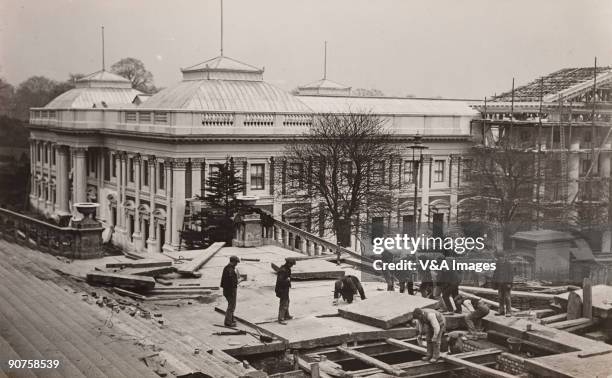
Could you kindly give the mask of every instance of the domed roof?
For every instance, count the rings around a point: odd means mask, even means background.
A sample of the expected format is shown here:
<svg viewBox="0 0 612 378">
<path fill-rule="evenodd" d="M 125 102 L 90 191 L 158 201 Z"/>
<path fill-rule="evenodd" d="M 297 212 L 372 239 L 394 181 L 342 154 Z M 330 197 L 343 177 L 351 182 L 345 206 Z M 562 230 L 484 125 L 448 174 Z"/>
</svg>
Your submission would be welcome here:
<svg viewBox="0 0 612 378">
<path fill-rule="evenodd" d="M 153 95 L 142 107 L 149 109 L 159 109 L 209 111 L 255 112 L 310 112 L 309 108 L 292 95 L 262 80 L 264 70 L 222 55 L 182 70 L 184 80 Z"/>
<path fill-rule="evenodd" d="M 45 108 L 54 108 L 58 109 L 73 108 L 90 108 L 100 106 L 118 106 L 131 104 L 135 97 L 142 92 L 131 88 L 131 82 L 127 79 L 107 71 L 102 70 L 86 76 L 76 81 L 75 88 L 61 94 L 45 106 Z"/>
</svg>

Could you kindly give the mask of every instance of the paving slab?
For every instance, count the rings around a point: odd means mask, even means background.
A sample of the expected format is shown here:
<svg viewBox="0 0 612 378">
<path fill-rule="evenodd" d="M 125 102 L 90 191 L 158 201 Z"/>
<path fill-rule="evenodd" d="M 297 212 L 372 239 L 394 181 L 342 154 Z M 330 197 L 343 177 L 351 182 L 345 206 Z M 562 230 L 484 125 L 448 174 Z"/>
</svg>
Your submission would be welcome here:
<svg viewBox="0 0 612 378">
<path fill-rule="evenodd" d="M 587 358 L 580 357 L 581 352 L 575 352 L 556 355 L 552 355 L 525 360 L 525 366 L 530 371 L 536 373 L 541 376 L 568 377 L 576 378 L 607 377 L 612 376 L 612 354 L 608 353 L 586 357 Z"/>
<path fill-rule="evenodd" d="M 412 296 L 396 292 L 384 292 L 384 293 L 360 302 L 352 304 L 338 310 L 340 315 L 345 318 L 361 322 L 370 325 L 386 329 L 408 322 L 412 319 L 412 312 L 417 308 L 433 308 L 438 302 L 435 300 L 425 298 L 416 295 Z"/>
</svg>

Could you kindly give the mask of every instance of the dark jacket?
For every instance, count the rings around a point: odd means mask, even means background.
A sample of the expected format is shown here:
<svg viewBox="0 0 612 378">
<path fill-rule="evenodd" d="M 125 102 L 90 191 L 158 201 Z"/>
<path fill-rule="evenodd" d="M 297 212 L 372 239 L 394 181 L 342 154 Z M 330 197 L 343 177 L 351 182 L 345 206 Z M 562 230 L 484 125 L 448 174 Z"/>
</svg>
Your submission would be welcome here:
<svg viewBox="0 0 612 378">
<path fill-rule="evenodd" d="M 444 287 L 449 287 L 458 286 L 461 280 L 458 274 L 455 270 L 449 269 L 447 270 L 441 270 L 440 273 L 438 282 L 439 286 Z"/>
<path fill-rule="evenodd" d="M 283 264 L 277 272 L 277 278 L 275 288 L 275 293 L 278 298 L 287 298 L 289 295 L 289 290 L 291 287 L 291 269 L 287 264 Z"/>
<path fill-rule="evenodd" d="M 502 285 L 511 286 L 513 282 L 513 269 L 512 264 L 506 260 L 502 260 L 497 263 L 496 269 L 493 275 L 493 284 L 497 289 Z"/>
<path fill-rule="evenodd" d="M 352 275 L 348 275 L 340 279 L 335 282 L 334 299 L 338 299 L 341 294 L 343 299 L 350 303 L 353 301 L 353 298 L 358 292 L 362 300 L 366 299 L 364 291 L 362 286 L 358 278 Z"/>
<path fill-rule="evenodd" d="M 236 271 L 234 266 L 230 263 L 224 267 L 223 271 L 220 285 L 223 289 L 223 296 L 229 296 L 233 295 L 237 292 L 238 278 Z"/>
</svg>

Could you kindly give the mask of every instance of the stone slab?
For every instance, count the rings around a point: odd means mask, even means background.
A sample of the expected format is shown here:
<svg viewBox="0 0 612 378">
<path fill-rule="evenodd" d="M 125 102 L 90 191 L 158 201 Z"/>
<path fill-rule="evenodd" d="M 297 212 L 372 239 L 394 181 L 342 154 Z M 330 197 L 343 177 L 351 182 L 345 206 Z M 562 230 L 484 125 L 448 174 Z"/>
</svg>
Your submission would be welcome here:
<svg viewBox="0 0 612 378">
<path fill-rule="evenodd" d="M 91 272 L 86 275 L 88 283 L 120 287 L 120 288 L 144 291 L 151 290 L 155 285 L 155 281 L 152 277 L 128 275 L 113 273 Z"/>
<path fill-rule="evenodd" d="M 612 375 L 612 354 L 602 354 L 584 358 L 580 357 L 581 352 L 575 352 L 573 353 L 567 353 L 559 355 L 553 355 L 530 359 L 525 359 L 525 366 L 528 370 L 541 376 L 556 377 L 588 378 L 593 377 L 608 377 Z"/>
<path fill-rule="evenodd" d="M 395 292 L 386 292 L 366 300 L 351 304 L 338 310 L 339 314 L 344 318 L 381 328 L 386 329 L 408 322 L 412 319 L 412 312 L 417 308 L 433 308 L 438 302 L 434 300 Z"/>
</svg>

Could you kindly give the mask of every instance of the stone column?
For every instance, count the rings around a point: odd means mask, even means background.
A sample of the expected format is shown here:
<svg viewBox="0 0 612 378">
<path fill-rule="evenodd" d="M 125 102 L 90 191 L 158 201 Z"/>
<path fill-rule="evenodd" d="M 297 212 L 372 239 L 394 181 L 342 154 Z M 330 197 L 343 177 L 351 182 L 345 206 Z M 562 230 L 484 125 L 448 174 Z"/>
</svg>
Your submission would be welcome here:
<svg viewBox="0 0 612 378">
<path fill-rule="evenodd" d="M 608 199 L 607 218 L 607 222 L 605 225 L 602 235 L 601 253 L 608 253 L 612 252 L 612 211 L 612 198 L 610 198 L 609 193 L 611 193 L 610 187 L 612 184 L 610 181 L 611 173 L 611 152 L 601 152 L 600 169 L 600 174 L 604 181 L 603 191 L 604 189 L 603 197 Z M 611 144 L 605 144 L 603 149 L 609 150 L 612 148 Z"/>
<path fill-rule="evenodd" d="M 52 178 L 52 156 L 53 144 L 49 142 L 44 143 L 46 147 L 47 167 L 47 185 L 46 189 L 47 193 L 47 199 L 45 204 L 45 208 L 52 214 L 54 210 L 52 199 L 52 184 L 51 186 Z"/>
<path fill-rule="evenodd" d="M 450 160 L 450 167 L 449 165 L 450 173 L 450 204 L 448 224 L 458 224 L 458 211 L 457 207 L 458 197 L 458 191 L 461 184 L 460 182 L 461 168 L 461 157 L 458 155 L 451 155 Z"/>
<path fill-rule="evenodd" d="M 180 241 L 180 232 L 182 229 L 185 212 L 185 206 L 186 202 L 185 193 L 185 172 L 188 159 L 184 158 L 175 158 L 172 163 L 172 180 L 170 184 L 172 185 L 172 245 L 175 250 L 179 249 Z"/>
<path fill-rule="evenodd" d="M 60 215 L 65 215 L 70 214 L 70 210 L 69 205 L 70 199 L 69 168 L 69 164 L 70 152 L 67 146 L 60 146 L 58 149 L 57 174 L 57 193 L 59 205 L 59 211 Z"/>
<path fill-rule="evenodd" d="M 149 253 L 156 252 L 156 240 L 159 240 L 156 236 L 155 218 L 154 214 L 155 210 L 155 198 L 157 186 L 156 167 L 157 163 L 154 155 L 148 157 L 149 177 L 149 200 L 150 204 L 149 227 L 149 239 L 145 242 L 147 242 L 147 248 Z"/>
<path fill-rule="evenodd" d="M 580 146 L 580 140 L 577 135 L 573 135 L 570 145 L 570 151 L 568 157 L 568 179 L 567 186 L 568 184 L 567 193 L 568 195 L 567 200 L 569 204 L 574 203 L 579 189 L 579 180 L 580 154 L 579 150 Z M 569 219 L 572 224 L 576 224 L 577 216 L 577 212 L 574 207 L 569 209 Z"/>
<path fill-rule="evenodd" d="M 132 156 L 134 168 L 134 186 L 135 200 L 134 223 L 134 228 L 132 236 L 135 249 L 138 251 L 142 251 L 143 247 L 143 243 L 141 231 L 141 219 L 139 210 L 140 206 L 141 173 L 141 168 L 142 160 L 139 154 Z"/>
<path fill-rule="evenodd" d="M 87 188 L 87 163 L 86 156 L 87 148 L 73 148 L 75 156 L 75 164 L 73 174 L 73 178 L 74 200 L 75 203 L 83 202 L 87 202 L 86 192 Z"/>
<path fill-rule="evenodd" d="M 429 210 L 428 206 L 429 202 L 430 177 L 431 169 L 432 157 L 428 155 L 423 155 L 422 164 L 420 168 L 419 177 L 420 175 L 419 185 L 421 189 L 421 197 L 420 206 L 421 210 L 420 215 L 420 226 L 419 234 L 427 229 L 428 214 Z"/>
<path fill-rule="evenodd" d="M 124 201 L 123 192 L 123 188 L 125 184 L 123 181 L 123 162 L 125 158 L 124 154 L 118 151 L 117 151 L 115 155 L 114 163 L 116 167 L 116 176 L 117 204 L 117 221 L 116 228 L 123 229 L 124 221 L 124 206 L 123 208 Z"/>
<path fill-rule="evenodd" d="M 202 168 L 204 167 L 205 161 L 203 158 L 195 158 L 191 160 L 192 190 L 192 197 L 203 196 L 202 177 Z"/>
<path fill-rule="evenodd" d="M 164 182 L 166 198 L 166 214 L 165 237 L 165 243 L 163 247 L 164 250 L 172 251 L 173 249 L 171 245 L 172 243 L 172 215 L 173 211 L 172 206 L 172 172 L 171 161 L 167 158 L 164 163 L 165 173 L 165 178 Z"/>
</svg>

